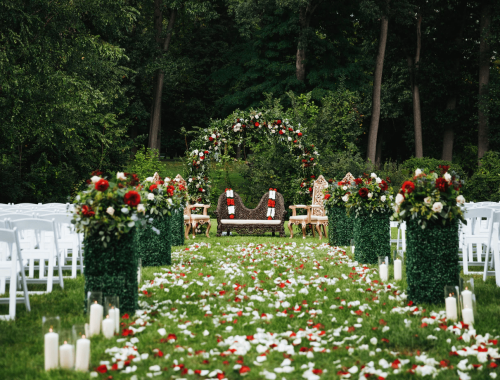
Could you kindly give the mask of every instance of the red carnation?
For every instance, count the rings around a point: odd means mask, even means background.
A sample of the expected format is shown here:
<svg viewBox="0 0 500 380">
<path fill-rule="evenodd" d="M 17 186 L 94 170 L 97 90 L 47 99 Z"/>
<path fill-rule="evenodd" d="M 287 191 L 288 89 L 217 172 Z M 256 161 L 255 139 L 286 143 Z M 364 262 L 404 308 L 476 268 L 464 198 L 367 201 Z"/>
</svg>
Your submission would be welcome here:
<svg viewBox="0 0 500 380">
<path fill-rule="evenodd" d="M 140 202 L 141 198 L 139 193 L 135 191 L 129 191 L 125 194 L 124 199 L 124 203 L 132 207 L 136 207 Z"/>
<path fill-rule="evenodd" d="M 366 188 L 360 188 L 358 192 L 361 197 L 363 198 L 367 197 L 367 196 L 369 192 L 370 191 Z"/>
<path fill-rule="evenodd" d="M 82 208 L 82 214 L 87 217 L 91 217 L 95 215 L 95 212 L 91 209 L 92 208 L 86 205 L 83 205 Z"/>
<path fill-rule="evenodd" d="M 363 183 L 361 182 L 363 182 L 361 178 L 356 178 L 354 181 L 356 185 L 359 185 Z"/>
<path fill-rule="evenodd" d="M 388 189 L 388 185 L 383 179 L 379 185 L 379 187 L 380 187 L 382 191 L 386 191 Z"/>
<path fill-rule="evenodd" d="M 95 183 L 95 189 L 99 191 L 104 191 L 108 189 L 109 187 L 109 183 L 108 181 L 104 179 L 101 179 Z"/>
<path fill-rule="evenodd" d="M 169 196 L 173 196 L 175 189 L 175 187 L 171 185 L 172 186 L 168 186 L 167 189 L 167 193 Z"/>
<path fill-rule="evenodd" d="M 324 198 L 326 200 L 327 200 L 332 196 L 330 194 L 326 194 Z"/>
<path fill-rule="evenodd" d="M 149 188 L 150 192 L 152 192 L 156 189 L 157 189 L 158 186 L 155 184 L 151 185 Z"/>
<path fill-rule="evenodd" d="M 297 134 L 300 138 L 302 135 L 302 133 L 300 132 Z"/>
<path fill-rule="evenodd" d="M 234 215 L 232 213 L 229 217 L 230 219 L 234 219 Z"/>
<path fill-rule="evenodd" d="M 255 122 L 254 125 L 255 127 L 259 127 L 260 124 L 257 122 Z"/>
<path fill-rule="evenodd" d="M 409 181 L 405 181 L 402 186 L 403 193 L 411 194 L 414 190 L 415 189 L 415 185 L 413 182 Z"/>
<path fill-rule="evenodd" d="M 439 177 L 441 178 L 437 178 L 436 181 L 435 187 L 439 189 L 440 192 L 444 192 L 447 190 L 448 186 L 448 185 L 447 181 L 443 178 Z"/>
</svg>

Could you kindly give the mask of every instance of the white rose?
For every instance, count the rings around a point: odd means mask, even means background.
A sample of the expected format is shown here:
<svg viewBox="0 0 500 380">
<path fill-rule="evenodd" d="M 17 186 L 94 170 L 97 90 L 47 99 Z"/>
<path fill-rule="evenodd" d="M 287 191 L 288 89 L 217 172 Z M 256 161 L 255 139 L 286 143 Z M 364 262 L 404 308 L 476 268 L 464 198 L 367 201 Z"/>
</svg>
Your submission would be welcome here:
<svg viewBox="0 0 500 380">
<path fill-rule="evenodd" d="M 447 172 L 446 172 L 443 177 L 448 183 L 450 183 L 452 179 L 452 176 Z"/>
<path fill-rule="evenodd" d="M 376 183 L 379 184 L 382 182 L 382 178 L 381 180 L 378 176 L 376 179 Z"/>
<path fill-rule="evenodd" d="M 418 176 L 422 174 L 422 170 L 420 169 L 416 169 L 415 174 L 415 176 Z"/>
<path fill-rule="evenodd" d="M 367 196 L 369 196 L 367 197 L 371 199 L 373 197 L 373 193 L 369 192 Z"/>
<path fill-rule="evenodd" d="M 137 211 L 140 212 L 144 213 L 146 210 L 143 204 L 139 204 L 137 207 Z"/>
<path fill-rule="evenodd" d="M 465 202 L 465 198 L 461 195 L 459 195 L 456 199 L 457 203 L 461 205 L 463 205 Z"/>
<path fill-rule="evenodd" d="M 292 141 L 292 138 L 290 137 L 288 137 L 288 141 Z"/>
<path fill-rule="evenodd" d="M 214 139 L 216 139 L 216 135 L 214 134 L 213 134 L 210 136 Z"/>
<path fill-rule="evenodd" d="M 165 177 L 164 182 L 167 183 L 171 181 L 171 178 L 167 177 Z"/>
<path fill-rule="evenodd" d="M 117 172 L 117 179 L 120 180 L 126 180 L 126 177 L 124 173 L 122 172 Z"/>
<path fill-rule="evenodd" d="M 148 196 L 148 200 L 154 200 L 155 197 L 153 193 L 149 193 Z"/>
<path fill-rule="evenodd" d="M 189 182 L 191 183 L 192 182 L 192 178 L 189 178 L 188 181 Z"/>
<path fill-rule="evenodd" d="M 377 178 L 377 175 L 375 173 L 371 173 L 371 178 Z"/>
<path fill-rule="evenodd" d="M 193 155 L 198 155 L 198 150 L 194 150 L 193 153 Z"/>
<path fill-rule="evenodd" d="M 152 177 L 147 177 L 146 180 L 148 182 L 153 182 L 154 180 L 154 178 Z"/>
<path fill-rule="evenodd" d="M 404 200 L 404 196 L 403 195 L 398 193 L 396 197 L 396 201 L 395 199 L 396 204 L 400 205 Z"/>
<path fill-rule="evenodd" d="M 108 214 L 112 216 L 112 214 L 113 216 L 115 211 L 114 208 L 110 206 L 110 207 L 107 208 L 106 211 Z"/>
<path fill-rule="evenodd" d="M 424 203 L 427 205 L 431 205 L 431 201 L 432 201 L 431 197 L 428 197 L 424 198 Z"/>
<path fill-rule="evenodd" d="M 95 183 L 101 179 L 101 177 L 97 176 L 93 176 L 91 179 L 92 183 Z"/>
<path fill-rule="evenodd" d="M 255 119 L 259 119 L 259 115 L 255 115 Z"/>
<path fill-rule="evenodd" d="M 437 213 L 440 213 L 441 212 L 443 208 L 443 204 L 440 202 L 435 202 L 432 207 L 432 210 Z"/>
<path fill-rule="evenodd" d="M 380 197 L 382 198 L 380 198 L 382 202 L 385 202 L 386 200 L 386 196 L 384 195 L 382 196 Z"/>
<path fill-rule="evenodd" d="M 204 153 L 203 152 L 199 152 L 199 156 L 202 157 L 204 156 Z"/>
<path fill-rule="evenodd" d="M 173 205 L 173 202 L 171 198 L 167 198 L 167 202 L 171 205 Z"/>
<path fill-rule="evenodd" d="M 238 132 L 240 129 L 241 128 L 237 126 L 234 128 L 234 132 Z"/>
<path fill-rule="evenodd" d="M 349 199 L 349 195 L 347 194 L 343 196 L 342 199 L 343 201 L 347 203 Z"/>
<path fill-rule="evenodd" d="M 241 127 L 241 123 L 237 123 L 235 126 L 235 127 L 240 128 Z"/>
<path fill-rule="evenodd" d="M 347 186 L 343 186 L 342 188 L 345 192 L 347 190 Z"/>
</svg>

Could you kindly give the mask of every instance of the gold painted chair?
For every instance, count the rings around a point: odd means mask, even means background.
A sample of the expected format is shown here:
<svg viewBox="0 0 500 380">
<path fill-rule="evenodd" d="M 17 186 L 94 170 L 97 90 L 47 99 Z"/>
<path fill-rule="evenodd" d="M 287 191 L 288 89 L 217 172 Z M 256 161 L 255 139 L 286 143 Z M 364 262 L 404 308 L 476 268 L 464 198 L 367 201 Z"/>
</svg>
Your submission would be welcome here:
<svg viewBox="0 0 500 380">
<path fill-rule="evenodd" d="M 208 208 L 210 208 L 210 205 L 198 204 L 191 205 L 187 205 L 185 209 L 185 216 L 184 214 L 185 223 L 187 226 L 185 233 L 185 238 L 189 240 L 189 231 L 192 227 L 192 238 L 194 239 L 196 235 L 195 230 L 196 232 L 196 225 L 199 224 L 201 225 L 207 223 L 206 237 L 209 238 L 209 234 L 211 227 L 210 217 L 207 213 Z M 192 214 L 191 210 L 195 208 L 200 208 L 203 207 L 203 214 Z M 189 221 L 189 223 L 186 223 L 186 216 Z"/>
</svg>

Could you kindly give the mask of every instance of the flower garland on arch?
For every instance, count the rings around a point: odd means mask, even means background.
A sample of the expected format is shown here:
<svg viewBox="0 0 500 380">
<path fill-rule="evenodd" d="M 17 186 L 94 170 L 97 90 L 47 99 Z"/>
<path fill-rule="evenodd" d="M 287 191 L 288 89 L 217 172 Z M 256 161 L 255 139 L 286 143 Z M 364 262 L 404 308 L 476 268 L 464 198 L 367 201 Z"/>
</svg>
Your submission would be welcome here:
<svg viewBox="0 0 500 380">
<path fill-rule="evenodd" d="M 277 189 L 275 188 L 270 188 L 269 191 L 268 208 L 267 215 L 267 219 L 269 220 L 273 220 L 275 215 L 276 195 Z"/>
</svg>

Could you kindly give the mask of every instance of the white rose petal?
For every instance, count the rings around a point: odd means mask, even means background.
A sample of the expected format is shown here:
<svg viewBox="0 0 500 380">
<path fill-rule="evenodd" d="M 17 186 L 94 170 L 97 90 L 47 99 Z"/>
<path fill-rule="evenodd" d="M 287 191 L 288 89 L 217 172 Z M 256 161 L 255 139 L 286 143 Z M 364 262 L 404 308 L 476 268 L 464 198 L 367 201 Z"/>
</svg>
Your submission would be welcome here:
<svg viewBox="0 0 500 380">
<path fill-rule="evenodd" d="M 440 213 L 441 212 L 443 208 L 443 204 L 440 202 L 435 202 L 432 207 L 432 210 L 437 213 Z"/>
<path fill-rule="evenodd" d="M 91 179 L 92 183 L 95 183 L 97 182 L 102 178 L 98 176 L 93 176 Z"/>
<path fill-rule="evenodd" d="M 370 343 L 373 345 L 376 345 L 378 341 L 377 338 L 374 337 L 370 339 Z"/>
</svg>

